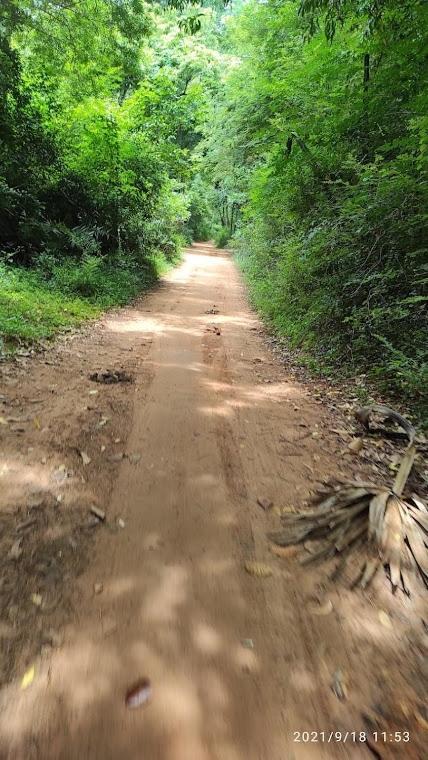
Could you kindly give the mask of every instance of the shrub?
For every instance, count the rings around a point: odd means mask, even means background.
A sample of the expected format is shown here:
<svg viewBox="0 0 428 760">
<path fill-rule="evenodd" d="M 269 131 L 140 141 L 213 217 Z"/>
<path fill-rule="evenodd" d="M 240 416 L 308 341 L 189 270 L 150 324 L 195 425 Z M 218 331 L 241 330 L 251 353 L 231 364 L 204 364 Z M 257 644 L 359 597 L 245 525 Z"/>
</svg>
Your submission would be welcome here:
<svg viewBox="0 0 428 760">
<path fill-rule="evenodd" d="M 230 240 L 230 232 L 226 227 L 221 227 L 215 234 L 215 244 L 217 248 L 225 248 Z"/>
</svg>

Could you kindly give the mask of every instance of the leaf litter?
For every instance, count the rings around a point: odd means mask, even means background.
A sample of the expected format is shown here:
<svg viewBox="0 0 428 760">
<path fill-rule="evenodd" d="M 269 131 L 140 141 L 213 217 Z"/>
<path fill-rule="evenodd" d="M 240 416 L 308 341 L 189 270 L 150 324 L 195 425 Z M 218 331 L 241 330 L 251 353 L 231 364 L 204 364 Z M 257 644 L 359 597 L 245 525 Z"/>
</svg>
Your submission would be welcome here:
<svg viewBox="0 0 428 760">
<path fill-rule="evenodd" d="M 94 372 L 89 375 L 89 379 L 94 382 L 105 384 L 130 383 L 134 382 L 133 376 L 123 370 L 115 370 L 105 369 L 107 370 Z"/>
<path fill-rule="evenodd" d="M 312 614 L 318 616 L 325 616 L 330 614 L 333 610 L 333 605 L 330 599 L 325 600 L 320 602 L 320 601 L 313 603 L 308 606 L 308 611 Z"/>
<path fill-rule="evenodd" d="M 257 503 L 263 510 L 267 512 L 268 511 L 273 507 L 273 502 L 271 499 L 264 497 L 258 497 L 257 499 Z"/>
<path fill-rule="evenodd" d="M 90 464 L 92 460 L 91 459 L 91 458 L 85 451 L 81 451 L 79 452 L 84 466 L 86 466 Z"/>
<path fill-rule="evenodd" d="M 136 709 L 148 703 L 152 697 L 152 688 L 150 680 L 145 676 L 138 681 L 127 690 L 125 697 L 125 704 L 130 709 Z"/>
<path fill-rule="evenodd" d="M 93 533 L 85 520 L 85 510 L 78 507 L 72 510 L 59 510 L 53 496 L 45 494 L 43 500 L 34 500 L 35 506 L 0 512 L 0 619 L 6 631 L 10 629 L 11 634 L 7 640 L 7 656 L 0 658 L 0 686 L 17 677 L 31 659 L 37 656 L 46 644 L 46 631 L 57 631 L 68 618 L 74 602 L 74 593 L 71 578 L 80 574 L 86 565 Z M 56 633 L 54 641 L 60 641 L 60 634 Z"/>
<path fill-rule="evenodd" d="M 244 563 L 244 568 L 247 573 L 255 577 L 263 578 L 267 578 L 273 574 L 272 568 L 268 565 L 260 562 L 252 561 L 248 561 Z"/>
<path fill-rule="evenodd" d="M 95 505 L 92 505 L 90 509 L 91 514 L 92 514 L 100 521 L 104 522 L 106 518 L 106 514 L 104 510 L 101 509 Z"/>
<path fill-rule="evenodd" d="M 334 558 L 339 554 L 359 553 L 363 558 L 363 564 L 354 585 L 365 589 L 372 581 L 377 571 L 382 565 L 388 569 L 390 582 L 394 592 L 400 586 L 405 593 L 409 594 L 407 575 L 412 569 L 416 570 L 424 584 L 428 587 L 428 554 L 427 550 L 428 510 L 422 499 L 403 498 L 403 492 L 415 460 L 416 452 L 415 438 L 416 432 L 411 423 L 393 410 L 382 405 L 373 405 L 357 411 L 356 418 L 369 431 L 372 413 L 380 414 L 400 426 L 410 441 L 402 458 L 393 484 L 389 487 L 375 484 L 355 482 L 318 494 L 313 501 L 315 508 L 309 511 L 301 509 L 295 514 L 282 515 L 283 530 L 269 535 L 271 540 L 281 548 L 316 541 L 320 542 L 318 550 L 300 558 L 301 564 Z"/>
<path fill-rule="evenodd" d="M 32 683 L 34 679 L 35 675 L 35 666 L 33 665 L 26 671 L 21 681 L 21 689 L 24 690 L 28 688 Z"/>
</svg>

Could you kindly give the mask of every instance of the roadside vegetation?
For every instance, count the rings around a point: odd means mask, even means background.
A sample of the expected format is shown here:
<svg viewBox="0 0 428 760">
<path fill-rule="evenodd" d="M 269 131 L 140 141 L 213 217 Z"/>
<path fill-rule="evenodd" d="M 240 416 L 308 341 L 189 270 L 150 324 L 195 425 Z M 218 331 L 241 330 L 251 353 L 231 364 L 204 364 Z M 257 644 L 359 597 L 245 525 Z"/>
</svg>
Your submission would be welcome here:
<svg viewBox="0 0 428 760">
<path fill-rule="evenodd" d="M 231 67 L 206 136 L 210 177 L 228 210 L 220 245 L 230 238 L 249 284 L 253 302 L 275 331 L 301 350 L 311 364 L 322 370 L 354 376 L 363 374 L 383 391 L 423 407 L 428 381 L 427 327 L 428 73 L 426 53 L 428 6 L 419 0 L 365 2 L 361 0 L 346 2 L 269 0 L 263 3 L 249 0 L 231 15 L 224 44 L 240 63 Z"/>
<path fill-rule="evenodd" d="M 205 211 L 207 207 L 193 153 L 199 141 L 207 103 L 218 87 L 222 56 L 208 45 L 216 39 L 214 12 L 207 12 L 205 37 L 191 34 L 198 25 L 197 16 L 137 0 L 89 0 L 59 4 L 49 0 L 5 0 L 0 7 L 0 330 L 3 351 L 14 348 L 19 341 L 40 338 L 96 314 L 102 309 L 125 302 L 149 285 L 178 258 L 183 245 L 199 234 L 209 235 Z"/>
</svg>

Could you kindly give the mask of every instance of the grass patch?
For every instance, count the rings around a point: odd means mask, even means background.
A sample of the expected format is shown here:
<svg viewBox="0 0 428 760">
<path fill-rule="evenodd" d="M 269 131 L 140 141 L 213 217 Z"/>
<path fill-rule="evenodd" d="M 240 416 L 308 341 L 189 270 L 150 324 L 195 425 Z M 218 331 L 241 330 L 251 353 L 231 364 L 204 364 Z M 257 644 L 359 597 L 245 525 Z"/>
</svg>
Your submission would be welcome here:
<svg viewBox="0 0 428 760">
<path fill-rule="evenodd" d="M 97 316 L 100 310 L 94 305 L 77 297 L 64 297 L 60 291 L 51 290 L 48 284 L 44 282 L 38 273 L 19 268 L 0 266 L 0 334 L 6 346 L 14 344 L 17 340 L 31 341 L 51 336 L 62 329 L 73 326 L 86 319 Z"/>
<path fill-rule="evenodd" d="M 117 305 L 123 305 L 142 291 L 148 288 L 178 260 L 178 255 L 170 260 L 160 253 L 155 253 L 146 258 L 142 264 L 129 259 L 114 257 L 107 259 L 88 256 L 79 262 L 69 260 L 60 264 L 52 259 L 41 259 L 39 266 L 31 270 L 15 266 L 0 264 L 0 351 L 12 351 L 17 344 L 51 337 L 62 330 L 73 327 L 86 320 L 99 316 L 102 311 Z"/>
</svg>

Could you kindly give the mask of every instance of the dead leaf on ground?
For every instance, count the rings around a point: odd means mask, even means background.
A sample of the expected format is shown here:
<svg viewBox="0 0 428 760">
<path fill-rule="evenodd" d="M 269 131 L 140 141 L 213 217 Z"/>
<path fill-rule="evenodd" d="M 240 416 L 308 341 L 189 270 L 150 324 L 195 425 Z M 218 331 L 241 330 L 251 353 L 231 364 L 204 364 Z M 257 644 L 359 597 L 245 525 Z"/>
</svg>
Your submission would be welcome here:
<svg viewBox="0 0 428 760">
<path fill-rule="evenodd" d="M 415 569 L 423 583 L 428 587 L 428 557 L 425 542 L 428 520 L 424 505 L 410 500 L 404 500 L 402 495 L 417 453 L 415 444 L 411 442 L 405 451 L 393 484 L 389 488 L 385 486 L 359 482 L 349 483 L 339 488 L 333 488 L 328 492 L 322 491 L 314 501 L 317 509 L 309 511 L 302 509 L 296 514 L 282 515 L 283 530 L 269 535 L 271 540 L 280 546 L 297 545 L 307 541 L 320 540 L 320 550 L 309 556 L 302 557 L 302 565 L 317 560 L 327 560 L 342 552 L 363 550 L 364 563 L 353 587 L 367 588 L 381 565 L 389 569 L 389 577 L 393 591 L 400 587 L 406 595 L 410 594 L 407 578 L 408 570 Z M 410 442 L 414 440 L 414 429 L 405 419 L 401 426 L 406 429 Z"/>
<path fill-rule="evenodd" d="M 253 576 L 263 578 L 271 576 L 273 572 L 272 568 L 266 564 L 253 561 L 249 561 L 244 564 L 244 567 L 247 573 Z"/>
<path fill-rule="evenodd" d="M 363 442 L 361 438 L 354 438 L 349 444 L 348 446 L 348 450 L 354 453 L 359 453 L 363 447 Z"/>
<path fill-rule="evenodd" d="M 42 596 L 38 593 L 33 593 L 31 596 L 31 600 L 34 605 L 38 607 L 40 607 L 42 604 L 42 600 L 43 602 Z"/>
<path fill-rule="evenodd" d="M 318 553 L 322 546 L 322 541 L 316 540 L 309 540 L 303 542 L 303 547 L 304 549 L 308 554 L 315 555 Z"/>
<path fill-rule="evenodd" d="M 385 611 L 381 610 L 378 613 L 379 620 L 380 622 L 385 628 L 392 629 L 392 622 L 390 617 Z"/>
<path fill-rule="evenodd" d="M 89 465 L 92 460 L 91 459 L 85 451 L 81 451 L 79 452 L 84 466 L 85 466 Z"/>
<path fill-rule="evenodd" d="M 387 423 L 392 422 L 402 429 L 405 433 L 411 445 L 413 443 L 416 435 L 416 431 L 413 425 L 406 419 L 392 408 L 379 404 L 372 404 L 372 405 L 358 409 L 354 413 L 356 418 L 365 429 L 368 432 L 370 432 L 370 420 L 373 414 L 378 415 Z M 389 432 L 385 430 L 383 432 L 386 436 Z"/>
<path fill-rule="evenodd" d="M 101 521 L 105 521 L 106 515 L 105 511 L 95 506 L 91 506 L 90 511 L 97 519 Z"/>
<path fill-rule="evenodd" d="M 128 708 L 133 709 L 139 708 L 148 702 L 152 696 L 152 689 L 150 680 L 145 677 L 140 680 L 128 689 L 125 696 L 125 703 Z"/>
<path fill-rule="evenodd" d="M 428 504 L 416 494 L 414 492 L 411 497 L 417 508 L 423 511 L 423 510 L 427 510 L 428 512 Z"/>
<path fill-rule="evenodd" d="M 347 697 L 347 690 L 344 676 L 341 670 L 339 669 L 334 672 L 331 686 L 332 690 L 339 700 L 344 701 Z"/>
<path fill-rule="evenodd" d="M 26 671 L 21 681 L 21 689 L 25 690 L 25 689 L 29 687 L 33 681 L 35 676 L 35 666 L 33 665 Z"/>
<path fill-rule="evenodd" d="M 265 511 L 269 511 L 273 506 L 273 501 L 268 498 L 264 497 L 258 497 L 257 500 L 257 504 Z"/>
<path fill-rule="evenodd" d="M 304 467 L 312 474 L 314 474 L 314 468 L 306 463 L 303 463 L 303 467 Z"/>
<path fill-rule="evenodd" d="M 297 513 L 297 508 L 293 505 L 285 505 L 283 506 L 275 506 L 273 509 L 273 513 L 279 517 L 281 517 L 287 514 L 293 513 Z"/>
<path fill-rule="evenodd" d="M 287 546 L 280 546 L 273 543 L 270 548 L 272 553 L 276 556 L 283 558 L 292 558 L 300 553 L 300 549 L 297 545 Z"/>
<path fill-rule="evenodd" d="M 308 606 L 308 610 L 311 614 L 319 616 L 325 616 L 329 614 L 333 611 L 333 605 L 330 599 L 326 599 L 325 601 L 312 603 Z"/>
<path fill-rule="evenodd" d="M 8 423 L 5 417 L 1 416 L 0 417 L 0 425 L 7 426 L 8 424 Z"/>
</svg>

